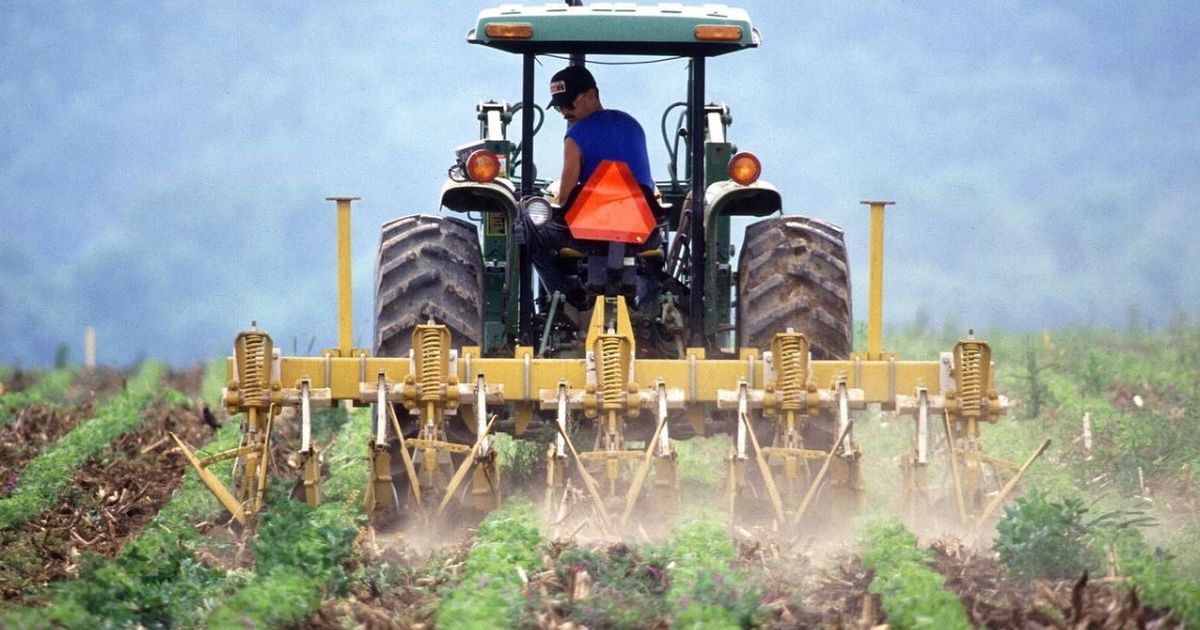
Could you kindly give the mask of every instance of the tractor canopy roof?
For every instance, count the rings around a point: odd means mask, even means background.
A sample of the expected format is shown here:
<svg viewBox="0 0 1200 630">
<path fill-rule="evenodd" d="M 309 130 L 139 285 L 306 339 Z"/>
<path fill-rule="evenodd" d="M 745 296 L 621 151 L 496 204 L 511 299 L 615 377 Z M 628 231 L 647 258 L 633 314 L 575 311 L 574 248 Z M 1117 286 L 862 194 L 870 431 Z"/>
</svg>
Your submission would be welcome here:
<svg viewBox="0 0 1200 630">
<path fill-rule="evenodd" d="M 568 6 L 562 3 L 537 6 L 509 4 L 480 12 L 475 28 L 468 33 L 468 42 L 516 53 L 667 55 L 691 57 L 709 57 L 759 46 L 761 35 L 753 28 L 746 10 L 714 4 L 687 6 L 676 3 L 663 3 L 652 5 L 617 2 L 592 4 L 585 6 Z"/>
</svg>

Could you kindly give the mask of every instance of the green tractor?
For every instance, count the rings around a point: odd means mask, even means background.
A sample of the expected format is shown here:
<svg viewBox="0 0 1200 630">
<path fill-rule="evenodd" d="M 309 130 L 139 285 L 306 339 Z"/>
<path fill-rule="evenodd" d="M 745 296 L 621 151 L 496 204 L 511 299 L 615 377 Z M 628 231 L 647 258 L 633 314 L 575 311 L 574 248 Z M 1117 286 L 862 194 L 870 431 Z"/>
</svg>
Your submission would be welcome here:
<svg viewBox="0 0 1200 630">
<path fill-rule="evenodd" d="M 533 345 L 541 357 L 580 356 L 594 296 L 615 291 L 592 283 L 585 299 L 539 289 L 521 227 L 527 216 L 537 223 L 562 220 L 569 208 L 548 207 L 556 182 L 538 178 L 534 147 L 545 113 L 534 101 L 545 93 L 535 74 L 538 57 L 584 63 L 588 55 L 636 55 L 687 59 L 685 99 L 665 106 L 660 128 L 668 153 L 667 178 L 656 182 L 663 247 L 657 252 L 641 252 L 633 266 L 638 276 L 658 276 L 658 294 L 646 297 L 631 314 L 639 343 L 639 356 L 683 359 L 685 347 L 705 347 L 709 357 L 736 357 L 740 348 L 766 348 L 773 334 L 790 328 L 808 335 L 815 358 L 847 358 L 851 349 L 849 276 L 841 230 L 833 225 L 808 218 L 774 216 L 748 227 L 736 273 L 733 266 L 732 216 L 771 217 L 783 209 L 779 190 L 760 178 L 757 157 L 739 151 L 729 138 L 730 107 L 705 101 L 706 58 L 756 48 L 761 40 L 745 11 L 730 8 L 655 6 L 614 10 L 609 4 L 592 7 L 507 7 L 482 12 L 467 41 L 523 56 L 521 102 L 487 101 L 476 105 L 480 139 L 457 148 L 440 206 L 464 216 L 405 216 L 385 224 L 380 244 L 376 281 L 375 352 L 382 357 L 407 353 L 413 326 L 431 319 L 448 326 L 457 343 L 481 346 L 485 354 L 509 354 L 516 345 Z M 574 258 L 583 271 L 596 254 Z M 515 118 L 521 122 L 519 141 L 510 133 Z M 559 138 L 551 137 L 550 152 L 561 153 Z"/>
<path fill-rule="evenodd" d="M 744 9 L 707 6 L 507 6 L 482 12 L 467 41 L 522 56 L 521 101 L 487 100 L 476 105 L 479 139 L 459 146 L 441 194 L 441 206 L 460 215 L 407 215 L 384 224 L 378 252 L 374 348 L 376 356 L 408 356 L 414 343 L 413 328 L 431 320 L 447 327 L 456 345 L 478 346 L 483 356 L 513 356 L 514 348 L 533 347 L 538 358 L 593 358 L 589 329 L 594 319 L 606 330 L 616 331 L 627 315 L 637 358 L 686 360 L 688 349 L 703 348 L 705 359 L 738 359 L 742 349 L 769 350 L 777 332 L 804 336 L 812 359 L 847 359 L 851 351 L 851 294 L 846 250 L 841 229 L 818 219 L 780 215 L 783 199 L 775 186 L 761 179 L 759 158 L 739 151 L 727 134 L 733 119 L 728 105 L 706 100 L 706 59 L 756 48 L 761 38 Z M 540 284 L 533 271 L 529 224 L 570 223 L 571 208 L 553 205 L 557 183 L 538 176 L 534 150 L 546 113 L 537 103 L 550 77 L 537 78 L 538 58 L 580 65 L 598 54 L 611 61 L 636 56 L 680 60 L 682 100 L 665 104 L 660 130 L 669 158 L 665 178 L 656 182 L 652 249 L 586 239 L 555 254 L 556 263 L 575 283 L 572 292 Z M 777 446 L 824 453 L 832 446 L 838 425 L 827 410 L 787 426 L 771 419 L 757 423 L 762 440 Z M 737 429 L 737 415 L 710 407 L 692 409 L 688 422 L 665 430 L 677 436 Z M 596 442 L 600 450 L 622 450 L 627 439 L 648 439 L 656 423 L 621 423 L 596 429 L 608 437 Z M 859 490 L 853 446 L 848 439 L 838 483 L 854 494 Z M 736 272 L 731 219 L 738 216 L 763 218 L 747 227 Z M 451 442 L 473 439 L 465 423 L 450 422 L 444 428 Z M 559 136 L 546 139 L 551 153 L 562 153 Z M 520 121 L 520 134 L 514 138 L 514 120 Z M 637 286 L 653 287 L 636 296 Z"/>
</svg>

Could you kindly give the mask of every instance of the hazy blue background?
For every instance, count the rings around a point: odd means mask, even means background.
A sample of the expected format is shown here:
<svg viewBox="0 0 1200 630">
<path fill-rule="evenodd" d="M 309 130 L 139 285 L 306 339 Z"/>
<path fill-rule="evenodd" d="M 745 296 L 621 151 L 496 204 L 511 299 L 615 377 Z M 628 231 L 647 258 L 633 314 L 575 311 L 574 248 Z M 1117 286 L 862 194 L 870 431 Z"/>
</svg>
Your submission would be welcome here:
<svg viewBox="0 0 1200 630">
<path fill-rule="evenodd" d="M 336 344 L 334 213 L 326 195 L 361 195 L 354 218 L 355 331 L 360 344 L 370 345 L 374 251 L 381 222 L 403 213 L 432 212 L 455 145 L 475 139 L 474 103 L 486 97 L 519 101 L 519 58 L 464 43 L 482 2 L 66 2 L 0 1 L 0 364 L 46 365 L 64 341 L 77 361 L 85 325 L 97 328 L 101 362 L 125 363 L 143 355 L 184 362 L 225 353 L 237 332 L 256 318 L 286 350 Z M 857 201 L 878 196 L 899 202 L 889 213 L 885 318 L 894 326 L 927 315 L 935 326 L 949 320 L 961 328 L 1030 330 L 1071 325 L 1123 327 L 1132 311 L 1144 322 L 1163 324 L 1182 312 L 1195 319 L 1200 301 L 1200 182 L 1200 13 L 1193 2 L 969 2 L 763 2 L 745 2 L 763 35 L 764 47 L 710 63 L 710 97 L 733 106 L 732 138 L 762 158 L 766 178 L 783 189 L 786 212 L 822 216 L 847 227 L 855 272 L 856 317 L 866 312 L 867 211 Z M 656 140 L 660 110 L 684 94 L 684 65 L 677 63 L 596 70 L 606 105 L 632 111 Z M 561 121 L 551 120 L 540 136 L 543 173 L 557 171 Z M 655 175 L 665 176 L 663 152 L 654 139 Z M 539 86 L 562 63 L 551 58 L 541 68 Z"/>
</svg>

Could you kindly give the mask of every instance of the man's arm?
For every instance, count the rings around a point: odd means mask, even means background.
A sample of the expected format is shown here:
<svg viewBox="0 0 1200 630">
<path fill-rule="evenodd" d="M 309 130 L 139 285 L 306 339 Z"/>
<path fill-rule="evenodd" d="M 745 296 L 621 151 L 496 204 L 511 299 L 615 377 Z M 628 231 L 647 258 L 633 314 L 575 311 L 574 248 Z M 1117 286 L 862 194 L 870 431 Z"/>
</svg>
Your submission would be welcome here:
<svg viewBox="0 0 1200 630">
<path fill-rule="evenodd" d="M 565 138 L 564 143 L 563 170 L 559 182 L 558 196 L 555 201 L 560 205 L 566 202 L 578 182 L 582 166 L 582 155 L 578 145 L 572 138 Z"/>
</svg>

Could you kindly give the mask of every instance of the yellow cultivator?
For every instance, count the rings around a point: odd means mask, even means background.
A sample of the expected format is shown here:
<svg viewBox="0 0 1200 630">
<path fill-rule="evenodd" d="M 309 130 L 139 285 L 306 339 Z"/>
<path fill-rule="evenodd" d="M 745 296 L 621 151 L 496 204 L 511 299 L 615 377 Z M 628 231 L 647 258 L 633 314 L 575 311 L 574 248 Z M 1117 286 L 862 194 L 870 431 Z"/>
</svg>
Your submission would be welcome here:
<svg viewBox="0 0 1200 630">
<path fill-rule="evenodd" d="M 707 358 L 705 348 L 686 348 L 683 359 L 641 359 L 624 296 L 595 299 L 582 358 L 541 358 L 532 347 L 517 346 L 510 357 L 484 357 L 477 346 L 455 348 L 445 326 L 428 322 L 413 329 L 410 357 L 375 357 L 369 351 L 345 346 L 311 357 L 280 356 L 267 333 L 253 330 L 237 335 L 224 400 L 229 413 L 244 415 L 241 447 L 201 459 L 180 443 L 202 480 L 241 523 L 261 509 L 268 473 L 270 435 L 285 408 L 292 407 L 300 423 L 304 499 L 312 505 L 320 502 L 318 447 L 311 440 L 313 408 L 343 403 L 372 408 L 371 479 L 365 481 L 365 498 L 373 514 L 383 517 L 407 504 L 415 514 L 439 513 L 457 500 L 483 511 L 495 507 L 502 497 L 497 456 L 490 439 L 501 417 L 517 436 L 526 432 L 534 418 L 554 424 L 553 437 L 546 450 L 546 501 L 554 506 L 572 476 L 585 488 L 603 527 L 628 522 L 640 498 L 652 491 L 657 503 L 671 505 L 677 495 L 673 432 L 703 433 L 720 414 L 733 414 L 726 497 L 732 510 L 743 493 L 765 494 L 777 524 L 801 523 L 820 492 L 841 493 L 851 504 L 861 501 L 863 489 L 852 413 L 872 404 L 916 418 L 916 446 L 904 465 L 905 489 L 916 504 L 930 499 L 923 472 L 932 459 L 929 446 L 938 414 L 953 446 L 948 463 L 953 475 L 952 495 L 964 520 L 986 519 L 1026 468 L 983 455 L 979 439 L 981 423 L 995 421 L 1007 407 L 995 388 L 988 344 L 967 338 L 935 361 L 909 361 L 872 349 L 843 360 L 813 360 L 806 335 L 788 330 L 776 334 L 767 350 L 742 349 L 738 358 Z M 985 507 L 984 468 L 1011 471 L 1013 481 Z M 592 448 L 579 449 L 567 422 L 575 415 L 594 425 Z M 206 467 L 236 457 L 235 489 L 231 491 Z M 451 441 L 447 429 L 452 422 L 471 430 L 474 443 Z M 827 438 L 811 445 L 803 439 L 809 424 L 826 429 Z M 634 442 L 626 437 L 632 427 L 650 438 Z M 344 307 L 341 322 L 349 322 L 350 312 Z"/>
</svg>

